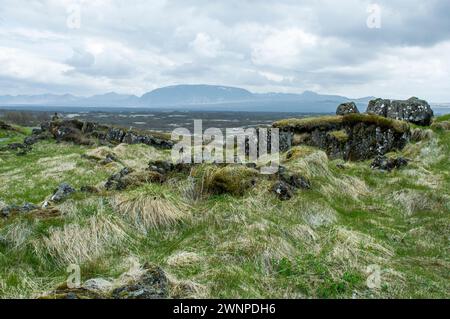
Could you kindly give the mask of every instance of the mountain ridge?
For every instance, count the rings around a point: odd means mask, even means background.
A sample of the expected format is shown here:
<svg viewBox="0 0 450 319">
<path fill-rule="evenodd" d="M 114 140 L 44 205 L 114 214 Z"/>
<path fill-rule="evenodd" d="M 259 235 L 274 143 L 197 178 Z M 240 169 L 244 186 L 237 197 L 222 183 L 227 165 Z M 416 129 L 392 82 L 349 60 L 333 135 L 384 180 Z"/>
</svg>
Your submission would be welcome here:
<svg viewBox="0 0 450 319">
<path fill-rule="evenodd" d="M 0 96 L 0 106 L 56 106 L 63 107 L 67 106 L 88 107 L 131 107 L 185 109 L 223 110 L 248 111 L 327 112 L 333 112 L 340 103 L 354 101 L 360 106 L 365 107 L 372 97 L 365 97 L 353 99 L 344 96 L 320 94 L 312 91 L 305 91 L 301 93 L 284 93 L 278 92 L 254 93 L 242 88 L 222 85 L 190 84 L 181 84 L 157 88 L 140 96 L 110 92 L 84 97 L 67 94 L 14 95 L 8 95 Z"/>
</svg>

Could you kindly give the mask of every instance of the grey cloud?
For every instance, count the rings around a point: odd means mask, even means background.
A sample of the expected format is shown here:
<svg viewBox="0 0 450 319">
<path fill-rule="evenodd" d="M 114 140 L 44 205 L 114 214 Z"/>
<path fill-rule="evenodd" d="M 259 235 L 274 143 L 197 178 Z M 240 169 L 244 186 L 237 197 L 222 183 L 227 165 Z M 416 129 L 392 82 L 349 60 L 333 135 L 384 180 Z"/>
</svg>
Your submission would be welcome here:
<svg viewBox="0 0 450 319">
<path fill-rule="evenodd" d="M 157 0 L 153 1 L 137 0 L 130 4 L 124 1 L 81 1 L 81 29 L 69 29 L 66 24 L 68 2 L 50 0 L 28 1 L 1 0 L 0 31 L 2 38 L 2 46 L 22 52 L 22 60 L 28 54 L 55 64 L 54 75 L 66 80 L 78 91 L 104 89 L 140 94 L 151 88 L 177 83 L 198 83 L 236 85 L 258 91 L 269 89 L 294 92 L 300 92 L 306 89 L 323 88 L 331 93 L 341 89 L 343 85 L 352 86 L 354 92 L 361 88 L 361 95 L 382 93 L 388 84 L 404 82 L 403 86 L 416 85 L 415 79 L 408 77 L 408 70 L 393 72 L 391 66 L 386 67 L 386 58 L 392 65 L 410 63 L 413 70 L 426 70 L 440 65 L 439 80 L 430 75 L 423 80 L 439 99 L 450 99 L 450 95 L 432 82 L 450 80 L 449 71 L 443 69 L 450 65 L 450 58 L 435 48 L 447 49 L 450 42 L 450 20 L 446 17 L 450 11 L 450 2 L 445 0 L 348 0 L 344 1 L 326 0 L 270 0 L 266 1 L 248 0 L 211 1 L 201 0 Z M 366 24 L 368 14 L 367 7 L 370 3 L 378 3 L 382 8 L 382 29 L 369 29 Z M 46 78 L 30 72 L 22 72 L 30 75 L 28 87 L 21 90 L 31 89 L 52 91 L 52 85 L 47 85 Z M 8 65 L 23 65 L 10 54 L 6 60 L 0 60 L 4 64 L 0 76 L 7 76 Z M 42 33 L 43 37 L 27 35 L 27 30 Z M 104 50 L 92 50 L 91 43 L 100 44 Z M 0 91 L 13 90 L 2 81 Z M 307 38 L 302 45 L 302 37 L 313 37 L 310 45 Z M 262 56 L 255 56 L 255 47 Z"/>
</svg>

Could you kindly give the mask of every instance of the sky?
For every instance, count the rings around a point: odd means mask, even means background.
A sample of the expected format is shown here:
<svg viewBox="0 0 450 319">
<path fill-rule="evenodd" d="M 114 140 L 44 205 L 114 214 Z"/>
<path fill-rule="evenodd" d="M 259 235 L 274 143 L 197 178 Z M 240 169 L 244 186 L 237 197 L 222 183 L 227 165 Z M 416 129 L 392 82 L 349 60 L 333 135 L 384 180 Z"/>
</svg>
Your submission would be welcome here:
<svg viewBox="0 0 450 319">
<path fill-rule="evenodd" d="M 446 0 L 314 0 L 224 0 L 220 1 L 184 0 L 0 0 L 0 95 L 67 93 L 84 96 L 109 92 L 140 95 L 159 87 L 178 84 L 215 84 L 242 87 L 254 92 L 281 92 L 300 93 L 309 89 L 324 94 L 337 94 L 353 97 L 373 96 L 396 99 L 417 96 L 432 102 L 450 102 L 450 1 Z"/>
</svg>

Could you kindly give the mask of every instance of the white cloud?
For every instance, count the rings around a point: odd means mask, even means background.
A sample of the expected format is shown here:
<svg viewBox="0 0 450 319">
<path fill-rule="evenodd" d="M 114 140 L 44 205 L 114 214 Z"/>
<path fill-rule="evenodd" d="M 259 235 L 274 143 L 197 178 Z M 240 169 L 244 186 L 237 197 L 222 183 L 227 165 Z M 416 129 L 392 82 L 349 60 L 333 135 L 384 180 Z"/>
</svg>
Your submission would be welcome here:
<svg viewBox="0 0 450 319">
<path fill-rule="evenodd" d="M 29 92 L 66 92 L 78 94 L 103 93 L 107 91 L 140 94 L 160 86 L 183 83 L 207 83 L 239 86 L 259 92 L 265 91 L 300 92 L 307 89 L 319 90 L 323 93 L 336 93 L 354 96 L 372 95 L 390 97 L 406 97 L 415 95 L 437 101 L 450 101 L 450 63 L 449 59 L 450 21 L 447 16 L 450 3 L 446 0 L 423 1 L 419 0 L 377 0 L 382 8 L 382 28 L 375 30 L 366 27 L 368 1 L 348 0 L 299 1 L 285 0 L 259 2 L 232 0 L 219 2 L 196 0 L 177 1 L 169 0 L 135 0 L 131 6 L 120 0 L 75 1 L 81 4 L 81 29 L 68 29 L 67 24 L 67 8 L 74 0 L 46 0 L 32 1 L 0 0 L 0 76 L 15 83 L 26 82 L 23 86 L 0 84 L 0 94 L 25 94 Z"/>
<path fill-rule="evenodd" d="M 318 38 L 314 35 L 306 32 L 300 29 L 292 28 L 291 29 L 271 31 L 269 35 L 260 43 L 254 43 L 252 51 L 252 60 L 255 64 L 288 67 L 295 67 L 302 58 L 302 53 L 313 50 L 317 46 Z"/>
<path fill-rule="evenodd" d="M 197 33 L 195 38 L 191 43 L 190 41 L 190 46 L 199 54 L 206 57 L 210 57 L 212 58 L 218 56 L 218 55 L 223 48 L 223 47 L 219 39 L 212 39 L 208 34 L 204 33 Z"/>
</svg>

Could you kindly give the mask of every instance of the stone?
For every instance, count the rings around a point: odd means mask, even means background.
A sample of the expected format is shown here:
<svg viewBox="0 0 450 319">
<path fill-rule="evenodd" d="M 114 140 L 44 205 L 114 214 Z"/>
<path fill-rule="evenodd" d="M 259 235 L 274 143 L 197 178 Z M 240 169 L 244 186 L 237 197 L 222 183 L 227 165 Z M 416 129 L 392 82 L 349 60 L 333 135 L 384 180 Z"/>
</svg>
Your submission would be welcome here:
<svg viewBox="0 0 450 319">
<path fill-rule="evenodd" d="M 359 114 L 355 113 L 342 116 L 327 116 L 298 119 L 283 120 L 274 123 L 275 127 L 302 135 L 302 144 L 320 148 L 326 152 L 329 158 L 356 161 L 371 159 L 378 155 L 383 155 L 391 151 L 399 150 L 403 149 L 410 139 L 410 127 L 406 122 L 390 119 L 377 115 Z"/>
<path fill-rule="evenodd" d="M 31 203 L 26 203 L 21 206 L 13 204 L 14 205 L 7 205 L 3 203 L 0 203 L 0 216 L 4 218 L 10 217 L 13 214 L 22 213 L 26 213 L 40 208 L 38 206 Z"/>
<path fill-rule="evenodd" d="M 110 153 L 106 154 L 105 158 L 99 161 L 99 164 L 104 165 L 114 162 L 118 162 L 119 161 L 116 155 L 112 154 L 113 153 Z"/>
<path fill-rule="evenodd" d="M 385 156 L 377 156 L 373 161 L 371 164 L 371 168 L 373 169 L 377 169 L 390 172 L 394 169 L 399 169 L 405 166 L 407 166 L 408 162 L 408 160 L 402 157 L 392 158 L 388 158 Z"/>
<path fill-rule="evenodd" d="M 169 161 L 159 160 L 153 160 L 149 162 L 148 166 L 148 170 L 157 172 L 163 175 L 165 175 L 172 172 L 185 172 L 185 173 L 189 172 L 192 166 L 191 164 L 187 163 L 181 163 L 173 164 L 173 163 Z"/>
<path fill-rule="evenodd" d="M 353 102 L 347 102 L 339 105 L 336 111 L 336 115 L 344 115 L 354 113 L 359 113 L 359 111 L 355 103 Z"/>
<path fill-rule="evenodd" d="M 71 194 L 76 191 L 76 190 L 66 183 L 61 183 L 55 191 L 53 195 L 51 196 L 50 200 L 55 202 L 59 202 L 63 200 L 69 196 Z"/>
<path fill-rule="evenodd" d="M 166 174 L 170 172 L 174 169 L 174 165 L 170 162 L 161 160 L 153 160 L 155 161 L 150 161 L 148 165 L 149 166 L 149 170 L 152 170 L 158 172 L 162 174 Z"/>
<path fill-rule="evenodd" d="M 5 130 L 14 130 L 14 128 L 10 125 L 2 121 L 0 121 L 0 129 Z"/>
<path fill-rule="evenodd" d="M 119 172 L 114 174 L 109 177 L 105 184 L 105 188 L 108 190 L 114 189 L 118 190 L 122 190 L 126 187 L 121 180 L 125 176 L 133 172 L 133 169 L 126 167 Z"/>
<path fill-rule="evenodd" d="M 286 183 L 292 187 L 296 189 L 310 189 L 311 187 L 310 181 L 306 178 L 297 173 L 293 173 L 288 171 L 286 167 L 283 166 L 279 166 L 278 175 L 280 180 Z"/>
<path fill-rule="evenodd" d="M 379 99 L 371 100 L 368 105 L 367 113 L 379 115 L 384 117 L 407 121 L 417 125 L 426 126 L 430 125 L 434 114 L 429 104 L 424 100 L 419 99 L 416 97 L 412 97 L 407 100 L 395 100 Z"/>
<path fill-rule="evenodd" d="M 97 139 L 97 143 L 104 145 L 116 145 L 121 143 L 134 144 L 140 143 L 167 149 L 171 148 L 174 144 L 170 139 L 165 139 L 157 138 L 150 133 L 138 132 L 121 128 L 104 125 L 95 122 L 81 121 L 76 119 L 64 120 L 57 119 L 59 120 L 41 123 L 41 132 L 50 132 L 57 142 L 66 141 L 82 145 L 90 145 L 94 143 L 94 138 Z"/>
<path fill-rule="evenodd" d="M 83 283 L 82 288 L 93 292 L 100 292 L 104 293 L 107 292 L 112 289 L 113 285 L 113 283 L 105 279 L 101 278 L 93 278 L 88 280 Z"/>
<path fill-rule="evenodd" d="M 119 144 L 120 143 L 122 142 L 126 133 L 124 130 L 117 128 L 110 128 L 107 133 L 106 138 L 107 141 Z"/>
<path fill-rule="evenodd" d="M 290 185 L 283 181 L 277 181 L 272 187 L 272 192 L 274 192 L 280 200 L 288 200 L 292 198 L 294 194 L 293 193 L 292 187 Z"/>
<path fill-rule="evenodd" d="M 166 275 L 163 270 L 159 267 L 154 267 L 146 266 L 146 271 L 138 279 L 131 283 L 120 287 L 113 290 L 112 295 L 113 299 L 157 299 L 168 298 L 169 294 L 169 281 Z"/>
</svg>

